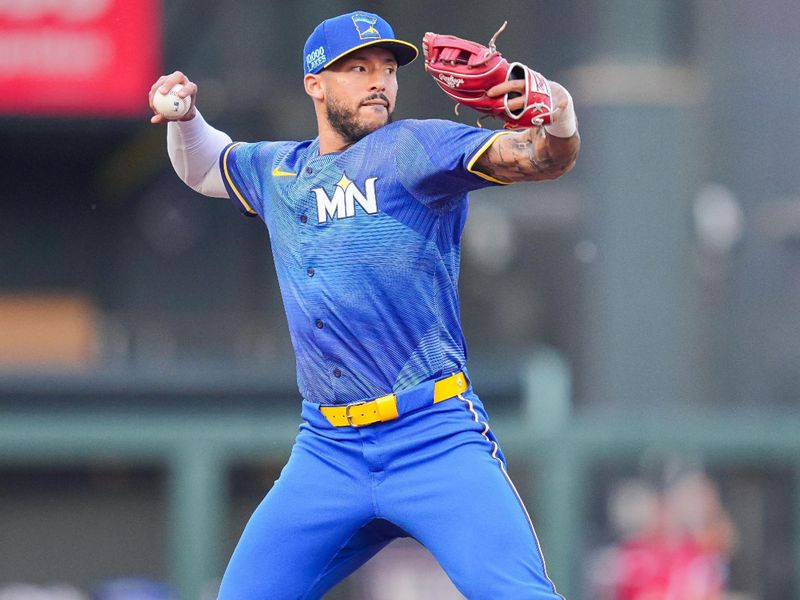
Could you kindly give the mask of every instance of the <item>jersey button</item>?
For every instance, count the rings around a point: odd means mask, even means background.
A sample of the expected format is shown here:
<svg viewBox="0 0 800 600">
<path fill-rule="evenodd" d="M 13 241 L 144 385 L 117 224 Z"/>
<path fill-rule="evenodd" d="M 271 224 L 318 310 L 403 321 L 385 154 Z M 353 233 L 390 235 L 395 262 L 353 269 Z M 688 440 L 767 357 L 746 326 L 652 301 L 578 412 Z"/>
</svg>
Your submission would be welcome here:
<svg viewBox="0 0 800 600">
<path fill-rule="evenodd" d="M 339 368 L 335 368 L 333 372 L 333 373 L 336 378 L 340 378 L 342 376 L 342 372 Z"/>
<path fill-rule="evenodd" d="M 313 267 L 309 267 L 307 270 L 307 274 L 309 277 L 313 277 L 315 274 L 315 270 Z"/>
<path fill-rule="evenodd" d="M 315 323 L 315 325 L 318 329 L 322 329 L 324 327 L 324 323 L 321 319 L 317 319 Z"/>
<path fill-rule="evenodd" d="M 300 217 L 300 221 L 305 224 L 308 220 L 308 218 L 306 214 L 302 214 Z"/>
<path fill-rule="evenodd" d="M 306 166 L 305 172 L 310 175 L 311 173 L 312 175 L 313 171 L 312 167 L 308 166 L 307 168 Z"/>
</svg>

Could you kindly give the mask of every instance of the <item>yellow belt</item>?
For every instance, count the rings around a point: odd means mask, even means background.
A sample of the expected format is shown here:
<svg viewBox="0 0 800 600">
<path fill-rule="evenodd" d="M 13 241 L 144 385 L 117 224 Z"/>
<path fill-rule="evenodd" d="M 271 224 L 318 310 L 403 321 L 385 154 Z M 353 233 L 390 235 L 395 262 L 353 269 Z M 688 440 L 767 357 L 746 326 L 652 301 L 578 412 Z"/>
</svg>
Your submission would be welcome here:
<svg viewBox="0 0 800 600">
<path fill-rule="evenodd" d="M 332 425 L 339 427 L 348 426 L 358 427 L 391 420 L 398 418 L 397 394 L 389 394 L 370 401 L 355 403 L 344 406 L 324 406 L 319 409 Z M 434 387 L 433 404 L 456 396 L 467 390 L 468 386 L 466 378 L 462 371 L 435 382 Z"/>
</svg>

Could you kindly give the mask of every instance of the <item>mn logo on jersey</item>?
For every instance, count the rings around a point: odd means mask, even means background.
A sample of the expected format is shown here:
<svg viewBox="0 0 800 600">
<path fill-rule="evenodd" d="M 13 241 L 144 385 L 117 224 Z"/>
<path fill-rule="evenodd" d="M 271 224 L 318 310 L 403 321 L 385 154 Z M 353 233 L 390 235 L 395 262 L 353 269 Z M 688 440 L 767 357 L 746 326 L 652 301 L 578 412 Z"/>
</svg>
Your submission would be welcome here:
<svg viewBox="0 0 800 600">
<path fill-rule="evenodd" d="M 374 26 L 377 21 L 376 17 L 360 13 L 352 15 L 352 19 L 358 31 L 360 39 L 364 40 L 369 39 L 380 39 L 381 35 Z"/>
<path fill-rule="evenodd" d="M 318 217 L 318 223 L 324 223 L 335 218 L 340 219 L 354 217 L 357 203 L 366 214 L 374 214 L 378 212 L 375 184 L 378 178 L 374 177 L 366 179 L 364 193 L 356 185 L 344 175 L 337 184 L 332 197 L 327 194 L 323 188 L 315 188 L 311 190 L 316 194 Z"/>
</svg>

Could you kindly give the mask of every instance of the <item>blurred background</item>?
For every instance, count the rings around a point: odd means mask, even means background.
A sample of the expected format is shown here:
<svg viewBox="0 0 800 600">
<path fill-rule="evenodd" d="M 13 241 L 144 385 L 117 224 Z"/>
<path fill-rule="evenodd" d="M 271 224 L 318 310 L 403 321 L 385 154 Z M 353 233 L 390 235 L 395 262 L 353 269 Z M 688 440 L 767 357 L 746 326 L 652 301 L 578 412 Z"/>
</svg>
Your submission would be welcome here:
<svg viewBox="0 0 800 600">
<path fill-rule="evenodd" d="M 560 181 L 487 190 L 472 195 L 459 287 L 472 376 L 509 458 L 509 469 L 532 513 L 553 580 L 570 600 L 787 600 L 800 598 L 800 179 L 799 169 L 800 3 L 788 0 L 496 0 L 492 3 L 400 1 L 0 0 L 0 600 L 210 600 L 240 531 L 287 457 L 300 415 L 292 352 L 263 223 L 241 217 L 228 201 L 200 197 L 180 182 L 166 158 L 165 128 L 150 125 L 146 94 L 158 75 L 180 69 L 199 84 L 199 105 L 210 122 L 237 140 L 308 139 L 316 135 L 311 103 L 302 91 L 302 44 L 323 18 L 359 8 L 378 12 L 392 23 L 398 36 L 418 43 L 428 30 L 486 42 L 506 18 L 510 24 L 497 43 L 504 56 L 527 63 L 572 90 L 584 145 L 577 167 Z M 428 553 L 413 543 L 396 542 L 328 595 L 332 600 L 392 600 L 461 598 Z M 401 70 L 397 118 L 449 118 L 472 123 L 476 113 L 453 114 L 452 104 L 430 81 L 420 60 Z"/>
</svg>

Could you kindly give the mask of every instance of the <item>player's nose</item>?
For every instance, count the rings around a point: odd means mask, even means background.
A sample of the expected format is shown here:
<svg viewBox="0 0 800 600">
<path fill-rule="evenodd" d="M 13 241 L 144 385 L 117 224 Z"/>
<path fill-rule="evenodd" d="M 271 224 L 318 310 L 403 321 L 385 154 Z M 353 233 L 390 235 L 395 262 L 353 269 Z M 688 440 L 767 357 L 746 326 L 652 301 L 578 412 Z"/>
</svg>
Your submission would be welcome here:
<svg viewBox="0 0 800 600">
<path fill-rule="evenodd" d="M 372 75 L 370 79 L 370 92 L 379 91 L 384 91 L 387 86 L 387 80 L 388 76 L 381 70 L 375 70 Z"/>
</svg>

